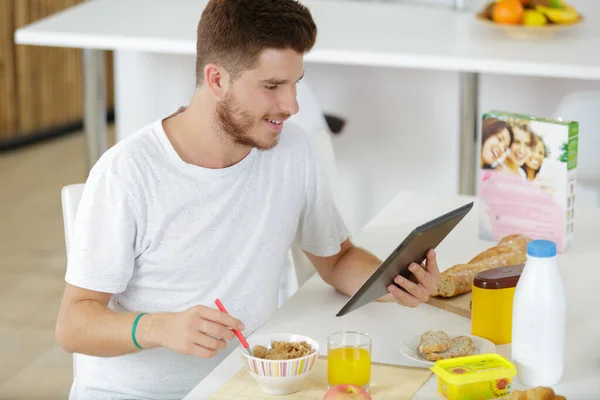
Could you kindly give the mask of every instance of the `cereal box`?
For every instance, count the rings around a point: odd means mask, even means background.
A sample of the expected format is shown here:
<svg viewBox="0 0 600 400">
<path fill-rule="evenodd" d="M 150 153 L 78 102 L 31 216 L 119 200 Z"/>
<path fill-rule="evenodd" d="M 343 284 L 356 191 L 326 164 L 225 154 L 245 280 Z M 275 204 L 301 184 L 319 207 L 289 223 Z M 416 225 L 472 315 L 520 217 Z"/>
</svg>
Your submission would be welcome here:
<svg viewBox="0 0 600 400">
<path fill-rule="evenodd" d="M 493 111 L 483 115 L 481 130 L 480 165 L 478 184 L 478 194 L 480 202 L 480 239 L 497 241 L 509 234 L 522 233 L 533 239 L 545 239 L 555 241 L 559 252 L 568 249 L 572 242 L 574 231 L 576 171 L 577 164 L 578 122 L 547 119 L 526 115 Z"/>
</svg>

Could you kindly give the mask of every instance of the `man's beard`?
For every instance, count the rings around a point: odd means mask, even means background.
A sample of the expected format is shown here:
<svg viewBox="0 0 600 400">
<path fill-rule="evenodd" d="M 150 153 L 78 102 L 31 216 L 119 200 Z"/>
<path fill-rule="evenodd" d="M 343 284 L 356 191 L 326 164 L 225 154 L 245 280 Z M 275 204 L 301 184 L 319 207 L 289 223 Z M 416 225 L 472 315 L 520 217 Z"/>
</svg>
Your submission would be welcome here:
<svg viewBox="0 0 600 400">
<path fill-rule="evenodd" d="M 267 150 L 271 149 L 277 145 L 279 139 L 267 144 L 258 142 L 249 135 L 250 131 L 255 126 L 255 121 L 252 117 L 234 98 L 229 90 L 222 101 L 217 103 L 216 110 L 216 122 L 219 130 L 225 135 L 229 136 L 234 143 L 241 146 L 246 146 L 263 150 Z M 281 115 L 276 117 L 282 120 L 287 119 L 290 115 Z"/>
</svg>

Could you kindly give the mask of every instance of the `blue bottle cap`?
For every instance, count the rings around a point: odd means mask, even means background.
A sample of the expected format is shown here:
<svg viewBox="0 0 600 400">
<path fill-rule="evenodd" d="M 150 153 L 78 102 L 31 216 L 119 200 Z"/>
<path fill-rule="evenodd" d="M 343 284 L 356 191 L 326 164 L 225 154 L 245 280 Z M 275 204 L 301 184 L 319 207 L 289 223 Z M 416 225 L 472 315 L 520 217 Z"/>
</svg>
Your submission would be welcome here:
<svg viewBox="0 0 600 400">
<path fill-rule="evenodd" d="M 556 256 L 557 252 L 556 243 L 548 240 L 533 240 L 528 243 L 527 250 L 527 255 L 534 257 L 543 258 L 548 258 Z"/>
</svg>

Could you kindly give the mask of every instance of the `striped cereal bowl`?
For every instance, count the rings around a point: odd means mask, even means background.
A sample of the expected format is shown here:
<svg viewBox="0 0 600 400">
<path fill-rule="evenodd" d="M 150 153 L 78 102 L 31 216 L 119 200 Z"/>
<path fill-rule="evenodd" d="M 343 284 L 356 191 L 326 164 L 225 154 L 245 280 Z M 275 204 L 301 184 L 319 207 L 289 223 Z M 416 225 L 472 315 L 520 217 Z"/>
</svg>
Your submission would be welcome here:
<svg viewBox="0 0 600 400">
<path fill-rule="evenodd" d="M 244 364 L 252 378 L 256 381 L 263 392 L 274 395 L 285 395 L 297 392 L 301 387 L 303 381 L 309 374 L 319 354 L 319 345 L 317 341 L 311 338 L 301 335 L 282 333 L 277 333 L 273 334 L 263 334 L 249 337 L 247 341 L 252 350 L 255 346 L 261 345 L 270 348 L 270 343 L 274 341 L 299 342 L 306 341 L 314 351 L 310 354 L 303 357 L 287 360 L 267 360 L 251 356 L 242 348 L 240 352 Z"/>
</svg>

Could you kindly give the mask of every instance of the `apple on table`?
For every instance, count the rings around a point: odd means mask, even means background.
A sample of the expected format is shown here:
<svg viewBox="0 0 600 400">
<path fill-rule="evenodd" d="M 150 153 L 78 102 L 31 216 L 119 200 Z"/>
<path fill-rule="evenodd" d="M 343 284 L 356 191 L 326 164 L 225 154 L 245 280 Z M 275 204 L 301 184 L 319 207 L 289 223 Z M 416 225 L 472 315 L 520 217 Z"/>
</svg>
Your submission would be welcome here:
<svg viewBox="0 0 600 400">
<path fill-rule="evenodd" d="M 372 400 L 372 399 L 368 392 L 363 388 L 359 386 L 350 384 L 339 384 L 341 385 L 332 386 L 325 394 L 322 400 Z"/>
</svg>

